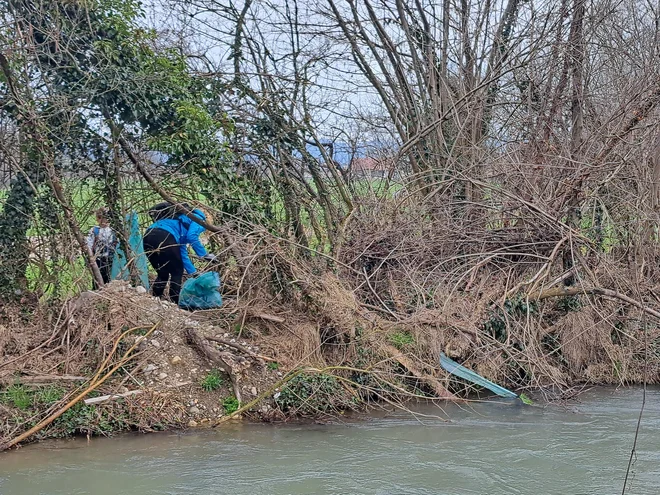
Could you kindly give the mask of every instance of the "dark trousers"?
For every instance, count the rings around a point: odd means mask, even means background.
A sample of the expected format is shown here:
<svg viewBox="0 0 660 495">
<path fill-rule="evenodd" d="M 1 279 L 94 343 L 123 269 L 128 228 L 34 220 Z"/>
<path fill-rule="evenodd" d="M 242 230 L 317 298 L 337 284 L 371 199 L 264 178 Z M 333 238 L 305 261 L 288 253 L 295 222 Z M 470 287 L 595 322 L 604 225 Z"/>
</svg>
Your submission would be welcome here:
<svg viewBox="0 0 660 495">
<path fill-rule="evenodd" d="M 112 256 L 98 256 L 95 261 L 98 267 L 104 284 L 108 284 L 111 278 L 111 273 L 113 258 Z M 95 291 L 98 287 L 95 279 L 93 277 L 93 288 Z"/>
<path fill-rule="evenodd" d="M 145 234 L 143 241 L 144 250 L 151 266 L 157 271 L 157 277 L 153 285 L 153 294 L 159 298 L 163 298 L 166 287 L 169 280 L 169 297 L 172 302 L 178 304 L 184 270 L 183 262 L 179 245 L 171 234 L 164 230 L 156 228 L 157 229 L 149 229 Z"/>
</svg>

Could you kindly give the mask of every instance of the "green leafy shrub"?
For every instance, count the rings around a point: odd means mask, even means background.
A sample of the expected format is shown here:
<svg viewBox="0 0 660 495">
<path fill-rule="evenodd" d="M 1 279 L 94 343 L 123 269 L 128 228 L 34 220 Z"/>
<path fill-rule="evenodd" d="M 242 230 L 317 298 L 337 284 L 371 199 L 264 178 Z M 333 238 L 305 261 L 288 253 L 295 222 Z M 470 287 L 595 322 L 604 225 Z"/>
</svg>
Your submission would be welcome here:
<svg viewBox="0 0 660 495">
<path fill-rule="evenodd" d="M 275 397 L 276 405 L 284 412 L 289 412 L 300 415 L 314 416 L 320 414 L 350 408 L 354 405 L 352 398 L 340 384 L 336 376 L 320 373 L 301 373 L 289 381 Z"/>
<path fill-rule="evenodd" d="M 482 330 L 500 342 L 506 342 L 508 333 L 507 328 L 507 318 L 518 318 L 525 317 L 529 314 L 534 314 L 538 312 L 538 304 L 535 302 L 530 302 L 524 297 L 518 296 L 511 299 L 507 299 L 501 307 L 498 307 L 490 312 L 488 320 L 482 325 Z"/>
</svg>

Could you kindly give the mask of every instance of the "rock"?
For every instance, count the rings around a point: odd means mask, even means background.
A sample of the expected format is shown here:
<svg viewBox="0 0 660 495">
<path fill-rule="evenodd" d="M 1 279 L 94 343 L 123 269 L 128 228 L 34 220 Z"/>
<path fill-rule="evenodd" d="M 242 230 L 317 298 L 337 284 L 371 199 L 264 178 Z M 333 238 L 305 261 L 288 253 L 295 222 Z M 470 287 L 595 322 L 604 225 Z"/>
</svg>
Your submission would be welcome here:
<svg viewBox="0 0 660 495">
<path fill-rule="evenodd" d="M 250 391 L 253 396 L 256 396 L 257 395 L 257 391 L 256 387 L 252 387 Z"/>
<path fill-rule="evenodd" d="M 149 374 L 156 370 L 158 368 L 153 364 L 148 364 L 144 369 L 144 373 L 147 374 Z"/>
<path fill-rule="evenodd" d="M 123 386 L 121 386 L 118 390 L 119 393 L 126 393 L 130 390 L 127 387 Z"/>
<path fill-rule="evenodd" d="M 180 356 L 174 356 L 171 360 L 171 364 L 174 365 L 181 363 L 182 359 Z"/>
<path fill-rule="evenodd" d="M 281 377 L 282 375 L 283 377 L 282 372 L 279 371 L 278 370 L 277 375 Z"/>
<path fill-rule="evenodd" d="M 167 373 L 162 372 L 158 375 L 158 379 L 161 380 L 163 380 L 167 378 L 168 377 Z"/>
<path fill-rule="evenodd" d="M 198 407 L 194 406 L 192 407 L 190 407 L 189 412 L 190 414 L 194 414 L 195 415 L 200 413 L 200 409 Z"/>
<path fill-rule="evenodd" d="M 159 348 L 161 347 L 160 343 L 158 341 L 154 340 L 152 340 L 151 343 L 154 347 Z"/>
<path fill-rule="evenodd" d="M 145 287 L 141 286 L 137 286 L 135 289 L 135 292 L 139 294 L 146 294 L 147 291 Z"/>
<path fill-rule="evenodd" d="M 224 339 L 225 338 L 229 337 L 229 333 L 225 333 L 224 335 Z"/>
<path fill-rule="evenodd" d="M 210 419 L 206 418 L 205 418 L 201 420 L 201 423 L 204 423 L 202 424 L 210 422 Z"/>
<path fill-rule="evenodd" d="M 195 427 L 199 424 L 196 421 L 192 420 L 190 420 L 188 424 L 189 427 Z"/>
</svg>

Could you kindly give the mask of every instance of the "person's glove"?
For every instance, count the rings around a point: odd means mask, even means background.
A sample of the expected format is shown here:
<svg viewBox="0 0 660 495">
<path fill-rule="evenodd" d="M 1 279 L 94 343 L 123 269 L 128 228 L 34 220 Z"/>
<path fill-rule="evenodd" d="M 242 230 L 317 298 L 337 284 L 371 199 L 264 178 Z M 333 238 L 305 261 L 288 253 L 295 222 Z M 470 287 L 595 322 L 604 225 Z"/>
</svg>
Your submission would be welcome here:
<svg viewBox="0 0 660 495">
<path fill-rule="evenodd" d="M 202 257 L 203 260 L 212 262 L 215 261 L 216 261 L 216 255 L 209 253 Z"/>
</svg>

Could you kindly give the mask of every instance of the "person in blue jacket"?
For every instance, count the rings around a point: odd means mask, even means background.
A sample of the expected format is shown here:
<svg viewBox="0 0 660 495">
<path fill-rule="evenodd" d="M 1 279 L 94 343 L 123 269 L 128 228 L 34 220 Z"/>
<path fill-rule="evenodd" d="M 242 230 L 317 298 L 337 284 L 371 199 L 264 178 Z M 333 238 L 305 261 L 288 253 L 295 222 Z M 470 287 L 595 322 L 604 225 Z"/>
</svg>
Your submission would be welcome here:
<svg viewBox="0 0 660 495">
<path fill-rule="evenodd" d="M 184 271 L 191 275 L 197 271 L 188 254 L 188 245 L 190 245 L 197 256 L 209 261 L 215 260 L 215 255 L 209 254 L 199 239 L 205 228 L 192 220 L 186 214 L 177 214 L 170 218 L 162 218 L 155 221 L 147 230 L 143 239 L 144 250 L 150 263 L 157 273 L 157 277 L 153 285 L 153 294 L 159 298 L 163 298 L 168 281 L 170 285 L 169 290 L 169 299 L 174 303 L 178 304 Z M 204 213 L 198 209 L 194 209 L 193 214 L 202 220 L 206 220 Z"/>
</svg>

